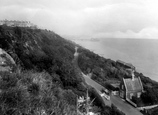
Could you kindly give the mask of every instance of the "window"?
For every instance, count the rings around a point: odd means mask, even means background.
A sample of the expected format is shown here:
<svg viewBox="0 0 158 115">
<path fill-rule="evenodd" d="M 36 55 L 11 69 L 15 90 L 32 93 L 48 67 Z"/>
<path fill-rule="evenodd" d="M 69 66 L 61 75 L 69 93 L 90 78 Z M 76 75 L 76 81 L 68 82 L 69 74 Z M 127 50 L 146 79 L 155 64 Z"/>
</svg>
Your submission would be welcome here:
<svg viewBox="0 0 158 115">
<path fill-rule="evenodd" d="M 139 91 L 137 94 L 137 98 L 140 98 L 141 93 Z"/>
<path fill-rule="evenodd" d="M 122 84 L 122 89 L 124 89 L 124 86 Z"/>
</svg>

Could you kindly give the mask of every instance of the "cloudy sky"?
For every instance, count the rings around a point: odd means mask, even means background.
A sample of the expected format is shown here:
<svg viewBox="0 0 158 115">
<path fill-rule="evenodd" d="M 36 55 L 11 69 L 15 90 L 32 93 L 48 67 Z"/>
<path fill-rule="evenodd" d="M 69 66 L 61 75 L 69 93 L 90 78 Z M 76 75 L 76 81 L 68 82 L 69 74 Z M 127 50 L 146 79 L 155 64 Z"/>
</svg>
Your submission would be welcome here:
<svg viewBox="0 0 158 115">
<path fill-rule="evenodd" d="M 30 21 L 36 24 L 40 27 L 43 27 L 52 30 L 57 33 L 63 36 L 73 36 L 85 38 L 92 37 L 115 38 L 147 38 L 152 39 L 150 38 L 158 39 L 158 0 L 0 0 L 0 20 L 6 19 L 11 20 L 23 20 Z"/>
</svg>

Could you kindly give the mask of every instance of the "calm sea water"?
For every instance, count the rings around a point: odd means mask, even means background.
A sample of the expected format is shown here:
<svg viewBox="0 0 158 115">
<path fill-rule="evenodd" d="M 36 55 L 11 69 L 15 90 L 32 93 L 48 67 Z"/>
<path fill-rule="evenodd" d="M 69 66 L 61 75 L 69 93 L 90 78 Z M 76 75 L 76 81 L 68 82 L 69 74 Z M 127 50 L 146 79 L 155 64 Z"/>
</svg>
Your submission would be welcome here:
<svg viewBox="0 0 158 115">
<path fill-rule="evenodd" d="M 86 48 L 91 50 L 96 53 L 106 58 L 109 58 L 115 60 L 115 61 L 119 59 L 120 60 L 130 63 L 131 63 L 135 66 L 137 71 L 140 72 L 154 80 L 158 81 L 158 40 L 152 39 L 101 39 L 101 40 L 96 42 L 92 41 L 87 41 L 83 40 L 83 41 L 76 40 L 75 42 Z"/>
</svg>

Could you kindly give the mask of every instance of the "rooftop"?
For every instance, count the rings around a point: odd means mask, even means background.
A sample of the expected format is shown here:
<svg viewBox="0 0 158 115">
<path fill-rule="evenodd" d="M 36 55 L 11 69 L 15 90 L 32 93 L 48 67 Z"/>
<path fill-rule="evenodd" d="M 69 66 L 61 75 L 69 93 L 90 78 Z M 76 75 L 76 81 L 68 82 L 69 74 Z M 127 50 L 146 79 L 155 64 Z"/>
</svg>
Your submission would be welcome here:
<svg viewBox="0 0 158 115">
<path fill-rule="evenodd" d="M 118 60 L 115 62 L 120 63 L 124 65 L 128 66 L 132 68 L 136 68 L 130 63 L 127 63 L 120 60 Z"/>
<path fill-rule="evenodd" d="M 130 78 L 125 78 L 124 80 L 127 90 L 130 91 L 142 90 L 141 80 L 137 77 L 138 78 L 134 78 L 133 80 Z"/>
</svg>

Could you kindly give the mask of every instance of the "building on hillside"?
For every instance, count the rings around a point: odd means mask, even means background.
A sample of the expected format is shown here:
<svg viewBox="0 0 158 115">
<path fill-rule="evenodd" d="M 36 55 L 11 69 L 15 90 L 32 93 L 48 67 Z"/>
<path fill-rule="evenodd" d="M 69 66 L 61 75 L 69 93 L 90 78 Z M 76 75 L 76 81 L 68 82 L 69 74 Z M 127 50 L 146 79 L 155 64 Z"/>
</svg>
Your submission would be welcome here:
<svg viewBox="0 0 158 115">
<path fill-rule="evenodd" d="M 126 100 L 131 100 L 134 95 L 135 97 L 139 98 L 141 94 L 143 91 L 143 87 L 140 77 L 135 77 L 134 72 L 134 70 L 131 70 L 131 78 L 123 78 L 120 84 L 120 97 Z"/>
<path fill-rule="evenodd" d="M 28 21 L 20 21 L 12 20 L 8 20 L 4 19 L 6 20 L 0 20 L 0 25 L 6 25 L 12 27 L 30 27 L 32 29 L 36 29 L 37 27 L 37 25 L 35 25 Z"/>
<path fill-rule="evenodd" d="M 132 64 L 124 62 L 120 60 L 118 60 L 117 59 L 116 64 L 124 67 L 127 68 L 135 70 L 135 66 L 132 65 Z"/>
</svg>

